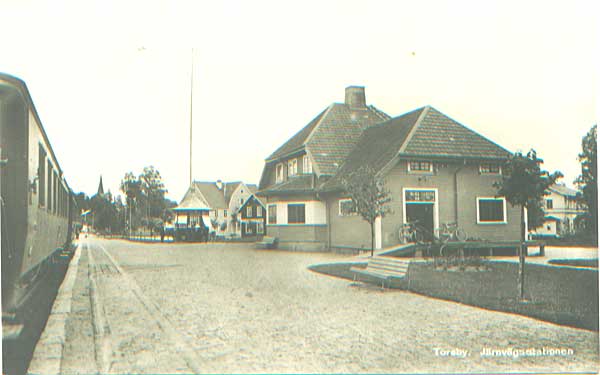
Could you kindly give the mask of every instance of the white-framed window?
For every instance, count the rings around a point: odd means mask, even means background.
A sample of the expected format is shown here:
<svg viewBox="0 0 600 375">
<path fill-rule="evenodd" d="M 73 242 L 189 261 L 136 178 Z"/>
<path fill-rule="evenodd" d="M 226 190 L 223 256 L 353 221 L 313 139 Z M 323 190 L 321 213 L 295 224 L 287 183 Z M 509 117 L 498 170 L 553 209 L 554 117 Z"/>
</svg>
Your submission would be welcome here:
<svg viewBox="0 0 600 375">
<path fill-rule="evenodd" d="M 477 197 L 477 224 L 503 224 L 507 223 L 506 216 L 507 215 L 506 208 L 506 200 L 502 197 L 498 198 L 494 197 Z"/>
<path fill-rule="evenodd" d="M 252 217 L 252 206 L 248 205 L 250 206 L 247 206 L 246 211 L 246 216 L 248 217 Z"/>
<path fill-rule="evenodd" d="M 256 216 L 257 218 L 261 218 L 263 214 L 262 213 L 262 208 L 259 204 L 257 207 L 256 205 Z"/>
<path fill-rule="evenodd" d="M 283 182 L 284 178 L 284 165 L 281 163 L 280 163 L 276 165 L 276 183 L 278 183 Z"/>
<path fill-rule="evenodd" d="M 304 155 L 302 161 L 303 159 L 303 173 L 306 174 L 310 174 L 313 172 L 312 169 L 312 164 L 308 155 Z"/>
<path fill-rule="evenodd" d="M 245 233 L 247 234 L 251 234 L 252 232 L 252 226 L 248 223 L 244 223 L 245 225 Z"/>
<path fill-rule="evenodd" d="M 409 161 L 408 164 L 408 172 L 425 173 L 433 173 L 433 163 L 430 161 Z"/>
<path fill-rule="evenodd" d="M 491 163 L 482 163 L 484 164 L 480 164 L 479 169 L 480 174 L 490 175 L 497 175 L 501 174 L 501 169 L 500 165 Z"/>
<path fill-rule="evenodd" d="M 553 200 L 551 199 L 546 199 L 546 208 L 549 209 L 553 209 Z"/>
<path fill-rule="evenodd" d="M 256 224 L 256 230 L 257 234 L 263 234 L 264 232 L 264 226 L 262 222 L 260 222 Z"/>
<path fill-rule="evenodd" d="M 288 162 L 288 174 L 289 176 L 293 176 L 297 174 L 297 167 L 298 161 L 297 159 L 293 159 L 289 161 Z"/>
<path fill-rule="evenodd" d="M 268 205 L 268 224 L 277 224 L 277 205 L 275 204 L 272 204 Z"/>
<path fill-rule="evenodd" d="M 305 208 L 305 204 L 301 203 L 295 204 L 288 204 L 287 207 L 288 224 L 305 224 L 306 222 Z"/>
<path fill-rule="evenodd" d="M 357 214 L 356 207 L 352 199 L 345 198 L 347 199 L 340 199 L 339 202 L 339 216 L 350 216 L 355 215 Z"/>
</svg>

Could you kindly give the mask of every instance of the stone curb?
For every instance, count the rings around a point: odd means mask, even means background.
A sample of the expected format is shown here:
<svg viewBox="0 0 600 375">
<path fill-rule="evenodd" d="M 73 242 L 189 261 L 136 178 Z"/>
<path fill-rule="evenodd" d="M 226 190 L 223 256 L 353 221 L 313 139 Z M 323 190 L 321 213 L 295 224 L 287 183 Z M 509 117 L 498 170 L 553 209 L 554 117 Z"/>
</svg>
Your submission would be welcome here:
<svg viewBox="0 0 600 375">
<path fill-rule="evenodd" d="M 71 311 L 71 304 L 74 286 L 77 274 L 79 261 L 81 253 L 80 246 L 77 246 L 74 255 L 69 264 L 67 273 L 60 287 L 49 317 L 43 332 L 35 348 L 27 373 L 32 374 L 59 374 L 61 369 L 62 353 L 65 342 L 65 336 L 66 332 L 65 328 L 67 320 Z"/>
</svg>

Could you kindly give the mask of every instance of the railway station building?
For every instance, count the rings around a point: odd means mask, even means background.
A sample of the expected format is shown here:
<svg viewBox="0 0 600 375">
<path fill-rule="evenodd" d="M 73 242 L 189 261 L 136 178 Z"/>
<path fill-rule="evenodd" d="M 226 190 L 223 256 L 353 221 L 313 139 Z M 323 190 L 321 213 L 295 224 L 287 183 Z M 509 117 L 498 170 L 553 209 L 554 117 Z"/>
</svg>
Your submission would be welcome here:
<svg viewBox="0 0 600 375">
<path fill-rule="evenodd" d="M 389 206 L 391 213 L 376 222 L 375 241 L 376 248 L 385 248 L 399 244 L 398 232 L 403 224 L 417 220 L 432 234 L 443 224 L 453 222 L 471 238 L 499 241 L 519 239 L 520 212 L 518 207 L 511 207 L 504 198 L 496 196 L 497 189 L 493 185 L 502 178 L 502 163 L 511 155 L 509 151 L 429 106 L 423 107 L 393 118 L 373 106 L 366 104 L 364 87 L 351 86 L 346 89 L 344 103 L 333 103 L 267 158 L 263 170 L 258 193 L 267 202 L 267 235 L 278 238 L 279 247 L 284 249 L 321 251 L 371 248 L 370 225 L 353 211 L 352 203 L 342 184 L 344 178 L 362 166 L 373 167 L 384 180 L 391 199 Z"/>
</svg>

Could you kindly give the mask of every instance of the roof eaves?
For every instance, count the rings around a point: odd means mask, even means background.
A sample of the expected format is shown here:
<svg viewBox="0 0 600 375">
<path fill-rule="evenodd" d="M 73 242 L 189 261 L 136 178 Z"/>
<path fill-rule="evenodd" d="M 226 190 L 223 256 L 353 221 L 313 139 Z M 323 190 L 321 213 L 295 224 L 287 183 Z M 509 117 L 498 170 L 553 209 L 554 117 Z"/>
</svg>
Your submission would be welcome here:
<svg viewBox="0 0 600 375">
<path fill-rule="evenodd" d="M 397 157 L 399 159 L 411 159 L 418 158 L 422 159 L 425 158 L 435 160 L 443 160 L 447 159 L 458 160 L 496 160 L 503 161 L 507 159 L 511 154 L 507 153 L 506 157 L 494 156 L 462 156 L 454 155 L 432 154 L 413 154 L 405 153 L 403 154 L 398 154 Z"/>
<path fill-rule="evenodd" d="M 277 162 L 283 159 L 289 158 L 290 156 L 301 152 L 306 149 L 306 145 L 304 144 L 303 144 L 298 147 L 284 154 L 282 154 L 276 157 L 272 158 L 265 159 L 266 164 L 267 163 L 272 163 Z"/>
</svg>

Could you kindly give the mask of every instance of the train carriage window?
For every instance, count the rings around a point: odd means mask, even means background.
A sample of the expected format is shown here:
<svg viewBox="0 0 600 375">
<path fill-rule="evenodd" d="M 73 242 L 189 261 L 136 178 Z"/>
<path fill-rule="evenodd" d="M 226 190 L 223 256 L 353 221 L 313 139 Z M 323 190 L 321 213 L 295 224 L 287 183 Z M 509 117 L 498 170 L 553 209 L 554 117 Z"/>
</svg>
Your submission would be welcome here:
<svg viewBox="0 0 600 375">
<path fill-rule="evenodd" d="M 39 146 L 38 175 L 38 198 L 39 206 L 45 206 L 46 202 L 45 203 L 46 191 L 46 186 L 45 182 L 46 176 L 45 168 L 46 162 L 46 153 L 41 144 Z"/>
<path fill-rule="evenodd" d="M 50 161 L 51 160 L 48 160 L 47 165 L 47 180 L 48 184 L 47 195 L 47 208 L 49 212 L 52 212 L 53 202 L 53 192 L 52 188 L 53 186 L 53 182 L 52 178 L 53 176 L 52 165 Z"/>
<path fill-rule="evenodd" d="M 62 216 L 63 206 L 63 194 L 62 185 L 59 179 L 58 181 L 58 205 L 57 214 L 60 216 Z"/>
<path fill-rule="evenodd" d="M 61 200 L 60 209 L 60 216 L 65 216 L 65 196 L 64 187 L 61 183 L 60 186 L 61 186 L 60 193 L 60 202 Z"/>
<path fill-rule="evenodd" d="M 55 203 L 53 207 L 53 213 L 57 214 L 58 212 L 59 202 L 58 198 L 59 188 L 58 180 L 58 176 L 56 172 L 55 171 L 53 175 L 54 187 L 54 201 Z"/>
<path fill-rule="evenodd" d="M 63 185 L 62 196 L 63 194 L 63 209 L 62 211 L 63 217 L 67 217 L 68 215 L 68 195 L 66 190 Z"/>
</svg>

